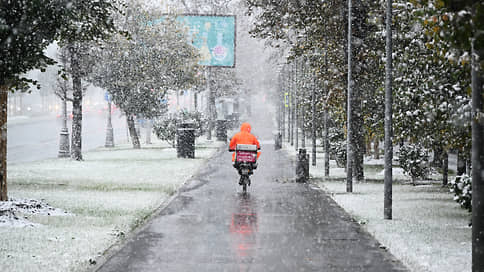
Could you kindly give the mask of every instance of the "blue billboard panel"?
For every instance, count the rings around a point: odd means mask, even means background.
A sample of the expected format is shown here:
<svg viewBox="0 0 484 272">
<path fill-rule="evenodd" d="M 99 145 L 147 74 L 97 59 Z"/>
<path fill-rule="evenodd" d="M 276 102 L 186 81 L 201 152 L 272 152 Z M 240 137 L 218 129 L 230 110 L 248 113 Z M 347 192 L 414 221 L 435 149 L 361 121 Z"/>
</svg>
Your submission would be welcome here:
<svg viewBox="0 0 484 272">
<path fill-rule="evenodd" d="M 193 46 L 199 49 L 200 57 L 199 64 L 206 66 L 235 67 L 236 26 L 236 21 L 235 16 L 213 15 L 180 15 L 176 17 L 176 21 L 186 27 L 188 32 L 189 38 Z M 153 22 L 149 22 L 148 25 L 160 23 L 165 19 L 163 17 Z"/>
<path fill-rule="evenodd" d="M 177 16 L 177 20 L 188 28 L 188 34 L 194 46 L 200 50 L 200 58 L 199 65 L 212 66 L 235 67 L 235 41 L 236 25 L 235 16 L 214 16 L 192 15 Z"/>
</svg>

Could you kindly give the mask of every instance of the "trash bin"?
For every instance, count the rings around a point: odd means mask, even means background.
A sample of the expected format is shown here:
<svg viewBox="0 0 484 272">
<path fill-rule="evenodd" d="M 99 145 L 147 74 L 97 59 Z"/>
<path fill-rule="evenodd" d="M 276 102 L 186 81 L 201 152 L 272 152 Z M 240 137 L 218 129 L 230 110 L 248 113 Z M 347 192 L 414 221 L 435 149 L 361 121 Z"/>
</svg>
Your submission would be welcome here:
<svg viewBox="0 0 484 272">
<path fill-rule="evenodd" d="M 177 157 L 188 158 L 195 158 L 195 123 L 180 123 L 177 129 L 177 136 L 176 140 L 177 146 Z"/>
<path fill-rule="evenodd" d="M 217 141 L 227 141 L 227 120 L 217 120 L 216 123 L 216 135 Z"/>
<path fill-rule="evenodd" d="M 297 158 L 296 173 L 296 182 L 302 182 L 302 183 L 306 182 L 309 178 L 309 154 L 306 153 L 306 149 L 302 148 L 299 151 Z"/>
<path fill-rule="evenodd" d="M 282 148 L 282 137 L 281 133 L 277 133 L 274 135 L 274 139 L 275 143 L 274 146 L 275 150 L 278 150 Z"/>
</svg>

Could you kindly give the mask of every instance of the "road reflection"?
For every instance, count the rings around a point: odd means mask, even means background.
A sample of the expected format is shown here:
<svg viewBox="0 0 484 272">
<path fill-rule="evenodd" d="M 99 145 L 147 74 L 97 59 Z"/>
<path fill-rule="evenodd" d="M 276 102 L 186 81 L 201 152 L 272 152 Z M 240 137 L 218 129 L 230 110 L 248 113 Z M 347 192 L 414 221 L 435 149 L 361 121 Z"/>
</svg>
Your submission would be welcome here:
<svg viewBox="0 0 484 272">
<path fill-rule="evenodd" d="M 231 219 L 230 231 L 233 245 L 239 265 L 239 271 L 246 271 L 254 261 L 256 246 L 256 236 L 258 229 L 258 221 L 256 205 L 256 199 L 248 194 L 240 194 L 236 200 L 236 208 Z"/>
</svg>

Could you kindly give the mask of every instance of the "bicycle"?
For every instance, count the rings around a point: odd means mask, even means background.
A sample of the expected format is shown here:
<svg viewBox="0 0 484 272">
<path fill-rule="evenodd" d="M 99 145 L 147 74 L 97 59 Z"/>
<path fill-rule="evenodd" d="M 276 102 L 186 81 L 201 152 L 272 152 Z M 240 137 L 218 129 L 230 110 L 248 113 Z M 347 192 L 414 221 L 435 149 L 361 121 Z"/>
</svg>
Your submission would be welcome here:
<svg viewBox="0 0 484 272">
<path fill-rule="evenodd" d="M 236 144 L 234 168 L 238 170 L 240 176 L 239 185 L 241 185 L 244 193 L 248 192 L 247 191 L 247 186 L 250 186 L 251 182 L 250 177 L 253 173 L 253 170 L 257 169 L 257 145 L 240 144 Z"/>
</svg>

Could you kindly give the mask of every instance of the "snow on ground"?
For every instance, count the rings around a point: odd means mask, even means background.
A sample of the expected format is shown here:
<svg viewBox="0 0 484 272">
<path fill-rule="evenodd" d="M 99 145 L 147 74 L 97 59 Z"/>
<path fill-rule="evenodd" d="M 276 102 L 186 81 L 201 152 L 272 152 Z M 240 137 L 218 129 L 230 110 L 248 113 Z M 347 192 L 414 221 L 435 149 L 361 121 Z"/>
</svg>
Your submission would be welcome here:
<svg viewBox="0 0 484 272">
<path fill-rule="evenodd" d="M 28 221 L 26 216 L 20 217 L 16 214 L 32 214 L 30 215 L 38 214 L 50 216 L 65 216 L 70 214 L 60 209 L 55 208 L 46 203 L 42 200 L 30 199 L 14 199 L 12 198 L 8 200 L 10 201 L 0 202 L 0 227 L 16 227 L 35 226 L 39 225 Z"/>
<path fill-rule="evenodd" d="M 441 271 L 452 272 L 471 271 L 471 229 L 468 225 L 470 221 L 470 215 L 452 200 L 453 196 L 448 190 L 435 181 L 423 181 L 421 186 L 413 186 L 409 184 L 410 178 L 404 175 L 402 169 L 398 167 L 393 167 L 393 220 L 383 220 L 383 161 L 380 165 L 373 160 L 368 164 L 365 163 L 365 177 L 370 181 L 353 185 L 353 193 L 346 193 L 345 172 L 343 168 L 336 168 L 335 161 L 330 161 L 330 178 L 324 178 L 323 157 L 322 150 L 318 150 L 316 167 L 310 166 L 310 173 L 316 183 L 331 195 L 333 199 L 370 233 L 385 246 L 395 256 L 413 271 Z M 296 153 L 293 147 L 285 143 L 285 148 L 290 155 L 295 157 Z"/>
<path fill-rule="evenodd" d="M 378 240 L 389 249 L 391 253 L 401 260 L 413 271 L 453 271 L 458 272 L 471 270 L 471 228 L 468 227 L 469 219 L 467 212 L 463 210 L 453 201 L 451 196 L 439 185 L 417 186 L 398 184 L 393 184 L 393 220 L 383 220 L 383 183 L 364 183 L 354 184 L 353 189 L 355 193 L 351 194 L 345 193 L 346 187 L 345 182 L 329 181 L 320 183 L 332 196 L 335 201 L 347 211 L 359 222 Z"/>
<path fill-rule="evenodd" d="M 133 150 L 130 144 L 120 145 L 112 149 L 101 148 L 83 154 L 84 162 L 79 162 L 68 159 L 56 159 L 9 165 L 8 171 L 9 187 L 9 197 L 15 201 L 3 202 L 0 207 L 0 212 L 6 210 L 0 218 L 0 271 L 84 271 L 108 248 L 140 224 L 168 199 L 223 143 L 199 139 L 196 146 L 195 159 L 177 159 L 176 150 L 164 143 L 153 140 L 154 144 L 144 146 L 139 150 Z"/>
</svg>

